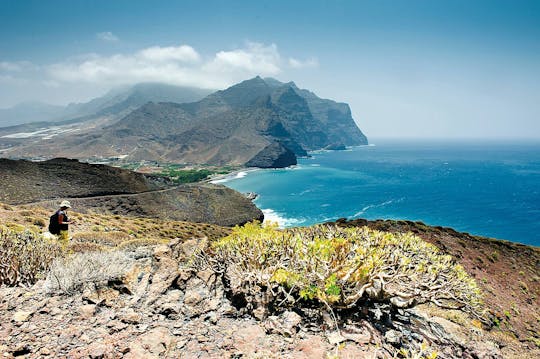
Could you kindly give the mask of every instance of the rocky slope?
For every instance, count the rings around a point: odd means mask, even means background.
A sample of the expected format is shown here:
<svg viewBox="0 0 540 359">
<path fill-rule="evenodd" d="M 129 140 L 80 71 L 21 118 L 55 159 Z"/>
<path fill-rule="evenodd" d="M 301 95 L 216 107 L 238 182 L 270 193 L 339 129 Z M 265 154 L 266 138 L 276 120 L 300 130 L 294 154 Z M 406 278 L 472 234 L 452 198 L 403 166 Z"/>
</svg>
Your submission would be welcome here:
<svg viewBox="0 0 540 359">
<path fill-rule="evenodd" d="M 74 197 L 87 197 L 107 194 L 138 193 L 157 189 L 156 185 L 147 179 L 144 175 L 134 172 L 104 165 L 95 165 L 64 158 L 57 158 L 42 162 L 34 162 L 19 160 L 0 159 L 0 189 L 0 202 L 12 204 L 28 203 L 51 198 Z"/>
<path fill-rule="evenodd" d="M 215 184 L 191 184 L 163 190 L 127 195 L 108 195 L 86 198 L 69 198 L 73 208 L 82 213 L 96 212 L 108 215 L 120 215 L 143 218 L 151 218 L 167 220 L 173 220 L 215 224 L 222 226 L 230 226 L 241 225 L 254 220 L 262 221 L 264 217 L 263 213 L 245 196 L 224 186 Z M 58 207 L 58 201 L 47 201 L 35 203 L 52 211 Z"/>
<path fill-rule="evenodd" d="M 365 313 L 339 319 L 341 329 L 337 330 L 331 317 L 316 322 L 306 312 L 291 310 L 260 318 L 243 315 L 243 304 L 235 299 L 233 289 L 212 271 L 197 271 L 185 266 L 186 262 L 197 249 L 205 246 L 205 239 L 193 239 L 183 242 L 173 241 L 168 245 L 153 247 L 141 247 L 125 253 L 104 255 L 100 258 L 84 259 L 88 262 L 110 261 L 110 267 L 89 278 L 85 276 L 84 270 L 76 271 L 73 263 L 52 269 L 57 274 L 77 273 L 59 282 L 52 276 L 30 288 L 3 288 L 0 303 L 0 351 L 6 356 L 93 358 L 168 358 L 183 357 L 190 358 L 257 357 L 280 358 L 325 358 L 331 355 L 342 358 L 390 358 L 403 343 L 427 341 L 430 348 L 425 350 L 425 354 L 436 348 L 439 358 L 502 358 L 502 351 L 492 337 L 481 329 L 463 328 L 442 317 L 430 314 L 424 309 L 405 309 L 383 322 L 377 319 L 378 308 L 374 307 Z"/>
<path fill-rule="evenodd" d="M 329 145 L 358 145 L 367 144 L 367 140 L 353 120 L 348 105 L 318 98 L 311 92 L 298 89 L 294 83 L 281 83 L 275 80 L 266 80 L 256 77 L 233 86 L 225 90 L 216 92 L 197 102 L 182 104 L 168 102 L 156 103 L 150 102 L 139 108 L 112 125 L 66 136 L 61 148 L 54 140 L 46 140 L 16 145 L 6 142 L 5 154 L 12 157 L 31 156 L 67 156 L 79 158 L 103 157 L 126 155 L 129 160 L 156 160 L 162 162 L 175 162 L 243 165 L 268 146 L 278 143 L 300 156 L 306 155 L 306 150 L 322 149 Z M 293 164 L 294 160 L 280 161 L 280 165 L 287 166 Z"/>
<path fill-rule="evenodd" d="M 53 267 L 47 279 L 27 288 L 0 287 L 0 352 L 4 357 L 135 358 L 221 358 L 225 357 L 312 358 L 411 358 L 433 358 L 433 352 L 440 358 L 531 358 L 540 356 L 540 351 L 533 339 L 539 335 L 530 319 L 538 318 L 538 250 L 530 247 L 474 237 L 444 228 L 429 227 L 419 223 L 400 221 L 337 221 L 340 226 L 369 226 L 390 231 L 412 231 L 456 257 L 484 289 L 486 303 L 493 321 L 489 327 L 473 320 L 460 311 L 440 309 L 425 305 L 394 310 L 383 304 L 365 302 L 363 308 L 340 311 L 335 318 L 308 306 L 294 306 L 284 310 L 251 308 L 239 293 L 243 290 L 217 272 L 193 264 L 193 256 L 208 247 L 208 241 L 230 233 L 230 229 L 198 224 L 157 222 L 119 216 L 73 214 L 82 225 L 73 227 L 74 240 L 85 242 L 71 244 L 75 255 Z M 29 220 L 36 222 L 32 215 L 43 215 L 48 212 L 36 207 L 19 208 L 0 205 L 0 220 L 12 227 L 11 220 L 24 225 Z M 529 292 L 514 292 L 515 309 L 523 314 L 515 322 L 503 320 L 496 327 L 497 312 L 510 304 L 508 294 L 517 290 L 512 276 L 522 276 Z M 117 241 L 129 239 L 128 233 L 166 239 L 165 245 L 142 243 L 126 246 Z M 92 243 L 102 245 L 99 254 L 89 252 Z M 526 275 L 511 272 L 517 264 Z M 529 327 L 513 327 L 518 322 L 528 323 Z M 497 282 L 493 292 L 488 287 Z M 496 251 L 499 255 L 489 260 Z M 102 223 L 97 229 L 94 223 Z"/>
<path fill-rule="evenodd" d="M 76 210 L 85 213 L 92 211 L 110 215 L 118 214 L 149 218 L 157 218 L 209 223 L 230 226 L 263 219 L 263 214 L 255 205 L 242 194 L 220 185 L 204 184 L 187 185 L 171 188 L 164 188 L 163 184 L 142 174 L 109 166 L 89 164 L 62 158 L 41 162 L 0 159 L 0 201 L 9 204 L 22 204 L 39 202 L 51 211 L 56 210 L 60 199 L 69 199 Z"/>
</svg>

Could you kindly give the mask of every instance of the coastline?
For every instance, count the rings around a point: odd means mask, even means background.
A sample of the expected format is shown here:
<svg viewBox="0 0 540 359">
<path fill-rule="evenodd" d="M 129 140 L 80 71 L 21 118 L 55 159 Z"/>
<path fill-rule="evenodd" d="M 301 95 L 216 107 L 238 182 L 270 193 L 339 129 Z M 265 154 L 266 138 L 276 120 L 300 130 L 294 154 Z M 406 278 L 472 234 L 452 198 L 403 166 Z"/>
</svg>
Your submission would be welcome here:
<svg viewBox="0 0 540 359">
<path fill-rule="evenodd" d="M 439 226 L 450 227 L 460 232 L 535 246 L 540 246 L 540 222 L 535 220 L 538 207 L 536 203 L 538 163 L 533 156 L 540 151 L 539 146 L 511 148 L 491 145 L 483 147 L 475 143 L 445 143 L 436 145 L 421 143 L 382 143 L 375 146 L 358 146 L 347 151 L 312 151 L 309 158 L 300 158 L 298 164 L 292 168 L 261 171 L 247 168 L 211 179 L 243 193 L 255 192 L 260 195 L 254 202 L 265 214 L 265 218 L 278 222 L 282 227 L 303 226 L 331 221 L 340 218 L 354 219 L 359 218 L 419 221 L 435 227 Z M 519 217 L 529 219 L 516 221 Z"/>
<path fill-rule="evenodd" d="M 260 168 L 246 167 L 247 168 L 242 168 L 229 172 L 225 174 L 219 174 L 213 175 L 206 179 L 200 182 L 204 183 L 221 184 L 228 182 L 231 180 L 245 177 L 248 173 L 257 171 L 261 170 Z"/>
</svg>

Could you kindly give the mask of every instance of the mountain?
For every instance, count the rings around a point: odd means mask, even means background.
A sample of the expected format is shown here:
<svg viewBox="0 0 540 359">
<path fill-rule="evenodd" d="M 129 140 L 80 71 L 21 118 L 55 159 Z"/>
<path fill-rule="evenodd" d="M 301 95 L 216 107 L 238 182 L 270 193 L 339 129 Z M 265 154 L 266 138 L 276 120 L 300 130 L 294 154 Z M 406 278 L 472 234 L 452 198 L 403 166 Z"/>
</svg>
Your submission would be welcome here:
<svg viewBox="0 0 540 359">
<path fill-rule="evenodd" d="M 198 101 L 212 92 L 209 90 L 192 87 L 186 87 L 155 83 L 141 83 L 135 85 L 118 88 L 110 91 L 104 95 L 85 103 L 72 103 L 64 107 L 45 104 L 37 102 L 22 103 L 11 108 L 0 110 L 0 128 L 4 127 L 22 125 L 25 131 L 29 131 L 46 126 L 51 122 L 55 125 L 83 122 L 106 116 L 116 119 L 120 118 L 144 104 L 151 101 L 160 102 L 172 102 L 181 103 Z"/>
<path fill-rule="evenodd" d="M 126 156 L 128 161 L 154 160 L 161 162 L 204 163 L 220 165 L 232 164 L 236 165 L 255 164 L 260 167 L 284 167 L 296 163 L 296 156 L 306 156 L 308 151 L 335 146 L 367 145 L 367 140 L 354 122 L 348 105 L 322 99 L 307 90 L 301 90 L 293 83 L 282 83 L 276 80 L 256 77 L 235 85 L 225 90 L 215 92 L 196 102 L 186 103 L 164 102 L 148 102 L 117 121 L 66 136 L 61 145 L 53 139 L 35 142 L 21 146 L 14 146 L 5 152 L 11 157 L 36 156 L 61 156 L 83 158 Z M 294 156 L 289 155 L 287 151 L 293 152 Z"/>
<path fill-rule="evenodd" d="M 64 110 L 63 106 L 58 106 L 37 102 L 23 102 L 10 108 L 0 109 L 0 127 L 3 127 L 19 125 L 25 123 L 41 121 L 51 121 L 60 116 Z"/>
</svg>

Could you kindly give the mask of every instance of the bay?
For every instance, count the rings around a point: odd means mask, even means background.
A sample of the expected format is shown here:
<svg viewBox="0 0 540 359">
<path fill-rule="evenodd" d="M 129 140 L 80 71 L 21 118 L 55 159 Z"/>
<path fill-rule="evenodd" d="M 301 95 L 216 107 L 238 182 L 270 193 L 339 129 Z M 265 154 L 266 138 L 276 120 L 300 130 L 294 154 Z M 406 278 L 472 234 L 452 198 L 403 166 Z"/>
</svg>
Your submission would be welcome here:
<svg viewBox="0 0 540 359">
<path fill-rule="evenodd" d="M 459 231 L 533 245 L 540 246 L 540 143 L 523 141 L 402 141 L 381 139 L 372 141 L 374 145 L 355 147 L 345 151 L 320 151 L 311 153 L 309 158 L 301 158 L 298 165 L 284 169 L 245 171 L 222 181 L 225 185 L 241 192 L 254 192 L 259 195 L 255 202 L 263 211 L 267 220 L 277 221 L 282 227 L 305 226 L 341 218 L 394 219 L 421 221 L 427 224 L 451 227 Z"/>
</svg>

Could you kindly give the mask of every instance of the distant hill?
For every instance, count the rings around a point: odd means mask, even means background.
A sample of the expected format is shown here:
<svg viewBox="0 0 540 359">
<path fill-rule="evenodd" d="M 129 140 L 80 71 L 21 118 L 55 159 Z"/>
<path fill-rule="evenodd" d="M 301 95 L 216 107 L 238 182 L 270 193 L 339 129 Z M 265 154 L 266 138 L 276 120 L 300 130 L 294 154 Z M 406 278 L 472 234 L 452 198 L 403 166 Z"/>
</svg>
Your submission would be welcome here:
<svg viewBox="0 0 540 359">
<path fill-rule="evenodd" d="M 5 127 L 18 125 L 26 123 L 41 121 L 51 121 L 62 116 L 63 111 L 65 110 L 64 107 L 47 104 L 39 102 L 25 102 L 16 105 L 10 108 L 0 109 L 0 127 Z"/>
<path fill-rule="evenodd" d="M 84 197 L 111 194 L 139 193 L 157 189 L 156 185 L 152 183 L 142 174 L 118 168 L 102 165 L 82 163 L 78 161 L 64 158 L 57 158 L 42 162 L 33 162 L 21 160 L 0 159 L 0 201 L 9 204 L 20 204 L 55 198 L 72 197 Z"/>
<path fill-rule="evenodd" d="M 57 208 L 61 199 L 69 199 L 75 210 L 84 213 L 91 212 L 105 214 L 119 214 L 123 215 L 216 224 L 226 226 L 233 226 L 255 220 L 264 220 L 263 213 L 245 196 L 221 185 L 207 184 L 192 184 L 175 187 L 165 188 L 161 184 L 142 174 L 123 169 L 103 165 L 82 163 L 76 160 L 58 158 L 41 162 L 0 159 L 0 203 L 19 205 L 38 202 L 52 211 Z"/>
<path fill-rule="evenodd" d="M 247 163 L 255 164 L 259 167 L 283 167 L 296 163 L 296 156 L 285 155 L 289 150 L 297 156 L 305 156 L 307 151 L 326 148 L 367 144 L 367 140 L 354 121 L 348 105 L 320 98 L 311 92 L 299 89 L 294 83 L 282 83 L 276 80 L 256 77 L 223 90 L 215 92 L 199 101 L 190 103 L 160 102 L 148 102 L 114 123 L 82 133 L 66 136 L 61 145 L 53 140 L 37 142 L 5 152 L 10 156 L 67 156 L 79 158 L 126 156 L 130 161 L 151 160 L 165 162 L 204 163 L 222 165 L 228 164 L 243 165 Z"/>
<path fill-rule="evenodd" d="M 10 126 L 27 125 L 23 127 L 26 131 L 44 127 L 51 123 L 58 125 L 87 121 L 100 117 L 109 116 L 115 119 L 122 117 L 144 104 L 151 101 L 162 102 L 173 102 L 180 103 L 197 101 L 210 94 L 212 90 L 155 83 L 142 83 L 131 86 L 127 86 L 109 91 L 108 93 L 85 103 L 73 103 L 66 106 L 57 106 L 36 102 L 22 103 L 8 109 L 0 109 L 0 128 Z"/>
</svg>

